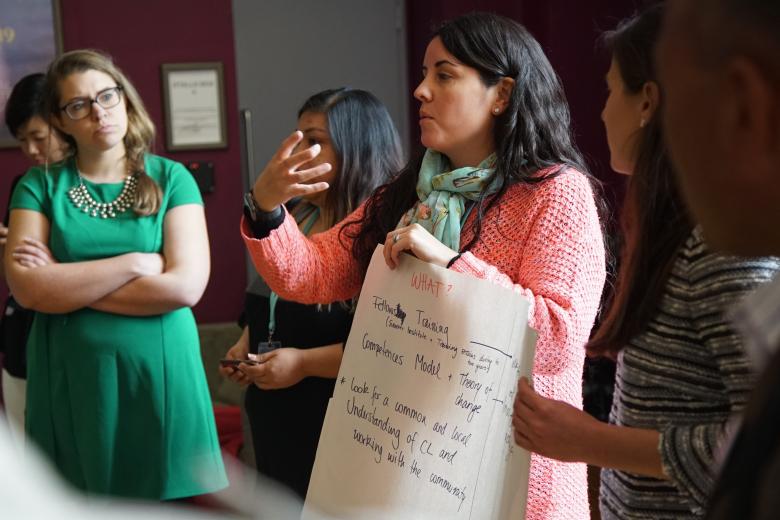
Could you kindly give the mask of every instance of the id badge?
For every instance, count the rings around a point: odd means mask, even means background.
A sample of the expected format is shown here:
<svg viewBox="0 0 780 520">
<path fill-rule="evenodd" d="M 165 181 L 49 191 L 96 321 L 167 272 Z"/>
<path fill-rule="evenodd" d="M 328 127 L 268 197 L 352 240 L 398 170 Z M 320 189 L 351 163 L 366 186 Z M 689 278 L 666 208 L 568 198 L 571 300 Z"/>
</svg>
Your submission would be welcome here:
<svg viewBox="0 0 780 520">
<path fill-rule="evenodd" d="M 263 341 L 258 343 L 258 349 L 257 354 L 264 354 L 268 352 L 272 351 L 281 347 L 281 341 Z"/>
</svg>

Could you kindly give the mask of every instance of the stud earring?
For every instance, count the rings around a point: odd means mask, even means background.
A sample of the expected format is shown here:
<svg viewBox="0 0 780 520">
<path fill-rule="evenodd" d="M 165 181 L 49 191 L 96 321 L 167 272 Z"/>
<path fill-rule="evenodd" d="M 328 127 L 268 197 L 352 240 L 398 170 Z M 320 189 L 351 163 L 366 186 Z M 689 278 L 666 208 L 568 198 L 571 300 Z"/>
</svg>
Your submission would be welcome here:
<svg viewBox="0 0 780 520">
<path fill-rule="evenodd" d="M 492 114 L 498 115 L 500 111 L 500 108 L 498 107 L 494 107 L 492 111 L 494 113 Z"/>
<path fill-rule="evenodd" d="M 642 118 L 640 121 L 640 125 L 639 123 L 640 128 L 644 128 L 645 127 L 647 122 L 645 118 Z"/>
</svg>

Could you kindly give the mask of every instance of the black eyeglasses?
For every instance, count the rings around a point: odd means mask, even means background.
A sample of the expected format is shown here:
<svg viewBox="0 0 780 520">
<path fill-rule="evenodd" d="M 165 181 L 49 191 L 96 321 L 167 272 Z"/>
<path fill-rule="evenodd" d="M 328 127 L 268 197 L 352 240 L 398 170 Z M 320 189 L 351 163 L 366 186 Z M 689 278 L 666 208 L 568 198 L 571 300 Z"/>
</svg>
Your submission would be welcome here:
<svg viewBox="0 0 780 520">
<path fill-rule="evenodd" d="M 99 91 L 95 98 L 77 98 L 64 105 L 59 109 L 65 112 L 70 119 L 75 120 L 79 120 L 85 118 L 91 114 L 93 102 L 105 109 L 109 109 L 118 105 L 121 100 L 121 93 L 123 89 L 120 85 Z"/>
</svg>

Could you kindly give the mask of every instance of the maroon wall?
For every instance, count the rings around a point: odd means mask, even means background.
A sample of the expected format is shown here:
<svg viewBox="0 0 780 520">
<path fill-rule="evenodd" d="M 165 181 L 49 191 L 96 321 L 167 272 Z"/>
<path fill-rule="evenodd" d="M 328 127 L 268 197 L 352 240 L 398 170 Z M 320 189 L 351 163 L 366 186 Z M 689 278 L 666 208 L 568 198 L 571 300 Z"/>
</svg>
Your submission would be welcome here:
<svg viewBox="0 0 780 520">
<path fill-rule="evenodd" d="M 625 179 L 610 170 L 608 150 L 600 115 L 606 96 L 604 76 L 608 67 L 608 59 L 596 50 L 596 40 L 602 31 L 613 27 L 617 21 L 633 12 L 633 3 L 622 0 L 594 0 L 576 2 L 556 0 L 541 1 L 535 0 L 433 0 L 426 2 L 407 0 L 407 11 L 409 42 L 409 64 L 410 92 L 421 78 L 421 62 L 433 27 L 442 21 L 474 10 L 491 11 L 514 19 L 524 24 L 539 41 L 562 80 L 570 105 L 576 139 L 594 174 L 605 183 L 608 199 L 614 202 L 621 200 Z M 410 135 L 414 143 L 420 139 L 417 112 L 419 104 L 413 100 L 410 110 Z"/>
<path fill-rule="evenodd" d="M 231 2 L 206 0 L 168 0 L 164 2 L 149 0 L 100 4 L 86 0 L 67 0 L 62 3 L 62 25 L 65 50 L 88 47 L 101 49 L 111 54 L 136 87 L 157 127 L 156 152 L 181 162 L 210 161 L 214 163 L 216 191 L 204 195 L 211 247 L 212 268 L 210 281 L 204 296 L 194 310 L 199 322 L 234 321 L 241 309 L 246 279 L 244 249 L 238 233 L 242 189 L 233 26 L 232 21 Z M 227 113 L 228 149 L 168 153 L 165 149 L 160 64 L 167 63 L 216 61 L 223 62 Z M 25 169 L 27 165 L 18 149 L 0 151 L 3 176 L 0 180 L 0 206 L 5 207 L 11 177 Z"/>
<path fill-rule="evenodd" d="M 204 195 L 212 249 L 212 276 L 204 298 L 194 311 L 200 322 L 233 320 L 240 310 L 245 278 L 243 247 L 237 232 L 240 207 L 241 184 L 233 30 L 230 3 L 226 0 L 216 4 L 209 0 L 170 0 L 163 2 L 148 0 L 112 4 L 106 13 L 87 0 L 62 1 L 62 20 L 65 49 L 95 47 L 108 51 L 131 78 L 141 94 L 158 128 L 157 152 L 180 161 L 211 161 L 215 164 L 216 192 Z M 577 140 L 595 175 L 605 181 L 610 200 L 619 200 L 624 180 L 610 171 L 604 131 L 599 116 L 606 94 L 603 78 L 608 64 L 606 58 L 595 51 L 595 42 L 599 33 L 633 11 L 633 3 L 622 0 L 592 0 L 585 2 L 522 0 L 431 0 L 424 2 L 409 0 L 407 6 L 410 94 L 419 80 L 422 58 L 433 26 L 441 21 L 475 9 L 494 11 L 520 21 L 537 37 L 562 79 L 570 103 Z M 164 149 L 160 70 L 162 62 L 220 61 L 224 64 L 229 147 L 225 150 L 169 153 Z M 11 177 L 28 166 L 18 150 L 0 150 L 0 206 L 6 201 Z M 413 144 L 419 142 L 417 118 L 418 102 L 410 102 L 411 138 Z"/>
</svg>

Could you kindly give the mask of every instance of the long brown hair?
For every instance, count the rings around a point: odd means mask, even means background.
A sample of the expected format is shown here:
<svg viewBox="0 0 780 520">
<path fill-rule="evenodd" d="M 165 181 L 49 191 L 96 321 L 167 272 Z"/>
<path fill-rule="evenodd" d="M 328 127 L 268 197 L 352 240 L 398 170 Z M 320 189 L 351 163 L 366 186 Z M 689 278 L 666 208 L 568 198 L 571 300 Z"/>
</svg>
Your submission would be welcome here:
<svg viewBox="0 0 780 520">
<path fill-rule="evenodd" d="M 655 313 L 678 251 L 691 232 L 693 225 L 680 194 L 662 136 L 659 106 L 641 132 L 633 174 L 630 179 L 621 221 L 624 239 L 620 257 L 620 266 L 614 295 L 602 322 L 587 346 L 587 354 L 613 357 L 634 337 L 642 331 Z M 621 78 L 628 92 L 638 94 L 647 82 L 657 82 L 653 59 L 653 51 L 658 37 L 662 15 L 661 6 L 653 6 L 641 14 L 623 21 L 615 30 L 605 33 L 603 40 L 619 69 Z"/>
<path fill-rule="evenodd" d="M 151 148 L 155 135 L 155 129 L 139 95 L 129 80 L 107 55 L 95 50 L 83 49 L 68 52 L 61 55 L 50 64 L 46 76 L 45 95 L 43 109 L 47 120 L 51 123 L 53 117 L 61 118 L 60 81 L 72 74 L 95 70 L 106 74 L 112 78 L 122 90 L 121 94 L 125 97 L 128 122 L 127 131 L 123 140 L 125 145 L 126 157 L 129 172 L 138 176 L 138 190 L 133 207 L 135 213 L 141 216 L 153 215 L 159 210 L 162 198 L 161 188 L 145 171 L 144 158 Z M 78 151 L 75 141 L 72 137 L 64 135 L 74 156 Z"/>
</svg>

